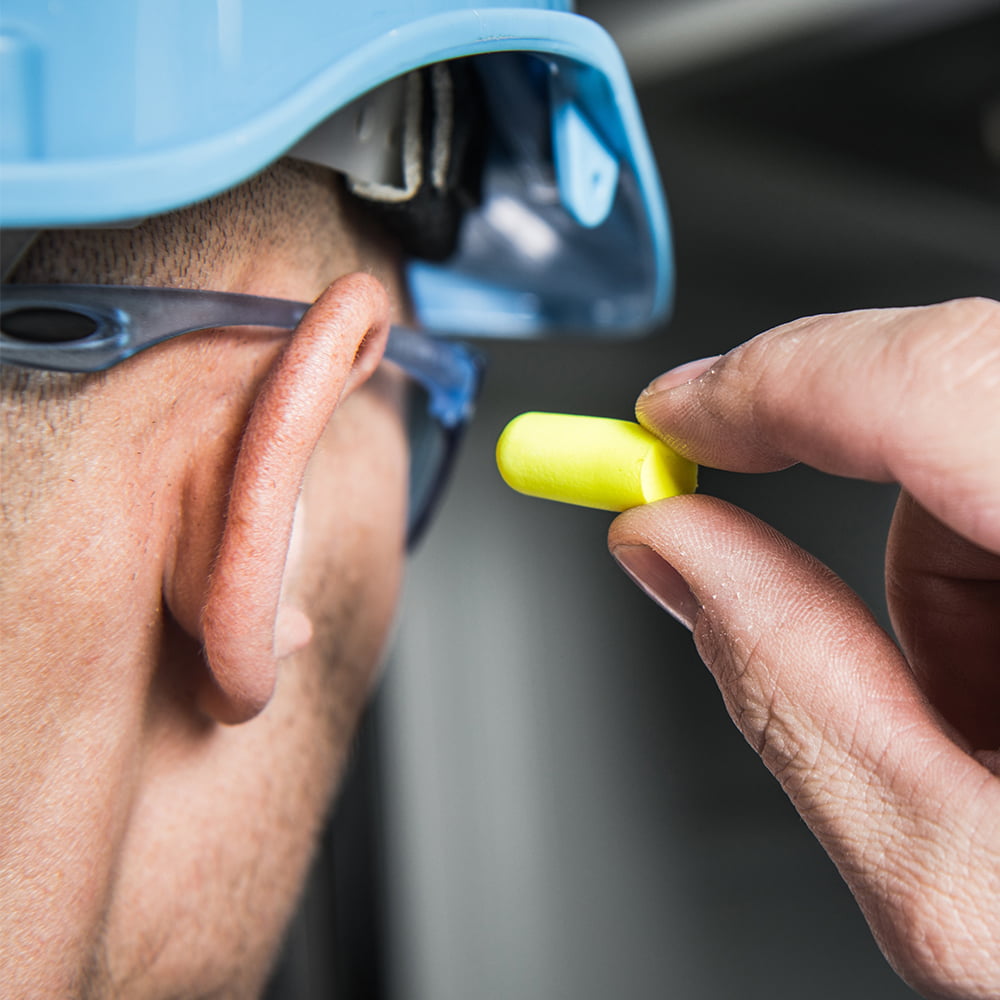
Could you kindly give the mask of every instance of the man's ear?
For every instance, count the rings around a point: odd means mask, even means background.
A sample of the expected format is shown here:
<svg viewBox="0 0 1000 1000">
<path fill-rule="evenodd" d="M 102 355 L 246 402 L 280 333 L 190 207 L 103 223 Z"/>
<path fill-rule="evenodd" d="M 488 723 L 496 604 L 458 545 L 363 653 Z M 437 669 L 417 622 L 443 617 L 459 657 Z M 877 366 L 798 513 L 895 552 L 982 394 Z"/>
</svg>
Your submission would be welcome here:
<svg viewBox="0 0 1000 1000">
<path fill-rule="evenodd" d="M 182 627 L 201 641 L 209 672 L 199 696 L 200 707 L 219 722 L 234 724 L 254 718 L 269 702 L 276 682 L 278 659 L 307 644 L 313 628 L 304 610 L 282 602 L 282 585 L 306 466 L 321 435 L 340 401 L 373 374 L 383 355 L 389 328 L 389 302 L 382 285 L 369 275 L 353 274 L 335 281 L 305 315 L 256 396 L 227 482 L 216 479 L 215 486 L 229 492 L 222 525 L 205 534 L 205 524 L 219 524 L 217 495 L 184 511 L 181 531 L 190 530 L 198 544 L 189 539 L 178 545 L 179 556 L 165 591 L 168 606 Z M 214 564 L 205 548 L 217 548 Z"/>
</svg>

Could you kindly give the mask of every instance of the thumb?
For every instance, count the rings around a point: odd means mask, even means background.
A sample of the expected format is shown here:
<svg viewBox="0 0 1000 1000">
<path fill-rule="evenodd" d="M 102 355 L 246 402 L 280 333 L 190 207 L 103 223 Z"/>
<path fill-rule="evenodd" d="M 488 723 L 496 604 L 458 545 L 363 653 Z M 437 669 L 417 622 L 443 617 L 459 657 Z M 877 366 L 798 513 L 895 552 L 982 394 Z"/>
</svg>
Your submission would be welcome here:
<svg viewBox="0 0 1000 1000">
<path fill-rule="evenodd" d="M 753 516 L 711 497 L 690 495 L 627 511 L 611 525 L 609 547 L 628 574 L 656 601 L 693 629 L 697 649 L 716 679 L 731 717 L 777 778 L 850 885 L 887 956 L 905 978 L 926 988 L 967 964 L 968 955 L 920 954 L 920 948 L 947 941 L 958 952 L 969 939 L 964 917 L 969 902 L 940 871 L 942 850 L 955 851 L 976 871 L 975 856 L 996 849 L 975 841 L 975 830 L 989 829 L 1000 812 L 1000 783 L 952 739 L 919 690 L 902 655 L 856 595 L 825 566 Z M 992 926 L 988 939 L 1000 941 L 1000 927 Z M 990 871 L 995 863 L 984 859 L 977 870 Z"/>
<path fill-rule="evenodd" d="M 824 767 L 825 751 L 836 751 L 838 769 L 849 751 L 881 753 L 888 728 L 911 728 L 917 715 L 926 724 L 925 705 L 895 645 L 852 591 L 824 565 L 752 515 L 714 498 L 694 495 L 635 509 L 617 518 L 610 532 L 610 548 L 622 567 L 646 593 L 693 631 L 698 650 L 716 679 L 734 721 L 767 764 L 796 794 L 807 795 L 794 771 L 806 760 L 811 770 Z M 870 731 L 857 732 L 857 725 L 879 703 L 878 725 L 872 719 Z M 857 745 L 863 735 L 871 743 L 867 748 Z M 876 659 L 880 669 L 869 668 Z"/>
</svg>

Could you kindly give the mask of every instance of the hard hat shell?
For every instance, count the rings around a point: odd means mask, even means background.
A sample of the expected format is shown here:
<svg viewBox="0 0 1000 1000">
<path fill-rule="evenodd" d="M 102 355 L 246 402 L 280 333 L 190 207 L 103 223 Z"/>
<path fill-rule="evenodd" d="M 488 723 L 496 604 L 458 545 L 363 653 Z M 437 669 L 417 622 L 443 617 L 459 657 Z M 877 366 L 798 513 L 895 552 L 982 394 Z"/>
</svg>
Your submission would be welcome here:
<svg viewBox="0 0 1000 1000">
<path fill-rule="evenodd" d="M 410 275 L 418 313 L 430 328 L 486 334 L 531 335 L 550 330 L 613 332 L 643 329 L 665 314 L 671 297 L 672 268 L 666 211 L 652 155 L 624 64 L 612 40 L 597 24 L 570 12 L 568 0 L 374 0 L 370 3 L 338 0 L 177 0 L 5 1 L 0 16 L 0 219 L 4 228 L 25 229 L 109 224 L 169 211 L 232 187 L 272 162 L 337 110 L 391 78 L 440 61 L 475 56 L 484 77 L 510 75 L 511 60 L 527 74 L 525 59 L 544 67 L 550 84 L 529 89 L 544 112 L 560 205 L 531 192 L 520 151 L 510 146 L 487 175 L 484 205 L 467 224 L 458 252 L 442 266 L 414 261 Z M 508 112 L 514 129 L 525 110 L 512 105 Z M 545 151 L 545 140 L 526 145 Z"/>
</svg>

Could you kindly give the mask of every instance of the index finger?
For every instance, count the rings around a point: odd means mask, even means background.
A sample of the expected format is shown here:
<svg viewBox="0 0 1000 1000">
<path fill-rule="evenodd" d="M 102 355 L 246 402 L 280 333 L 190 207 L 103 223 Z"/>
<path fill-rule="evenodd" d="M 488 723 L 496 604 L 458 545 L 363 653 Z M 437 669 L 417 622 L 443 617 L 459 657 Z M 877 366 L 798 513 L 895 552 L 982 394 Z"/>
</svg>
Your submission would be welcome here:
<svg viewBox="0 0 1000 1000">
<path fill-rule="evenodd" d="M 639 398 L 636 409 L 638 420 L 684 456 L 710 467 L 746 472 L 771 471 L 799 461 L 834 474 L 902 484 L 931 512 L 966 538 L 1000 553 L 1000 303 L 987 299 L 963 299 L 927 307 L 861 311 L 802 319 L 764 333 L 719 359 L 690 382 L 690 371 L 670 372 L 654 381 Z"/>
</svg>

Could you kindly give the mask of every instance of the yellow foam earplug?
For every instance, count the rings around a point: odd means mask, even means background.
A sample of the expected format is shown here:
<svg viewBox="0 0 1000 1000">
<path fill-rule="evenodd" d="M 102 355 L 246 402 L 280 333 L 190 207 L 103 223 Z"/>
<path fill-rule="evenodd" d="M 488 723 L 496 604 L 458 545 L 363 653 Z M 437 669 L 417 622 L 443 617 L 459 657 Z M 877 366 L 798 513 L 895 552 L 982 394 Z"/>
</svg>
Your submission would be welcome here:
<svg viewBox="0 0 1000 1000">
<path fill-rule="evenodd" d="M 611 511 L 619 511 L 683 493 L 693 493 L 697 484 L 697 466 L 679 455 L 635 422 L 606 418 L 553 413 L 531 412 L 519 415 L 507 425 L 498 442 L 496 456 L 501 475 L 511 488 L 532 496 Z"/>
</svg>

